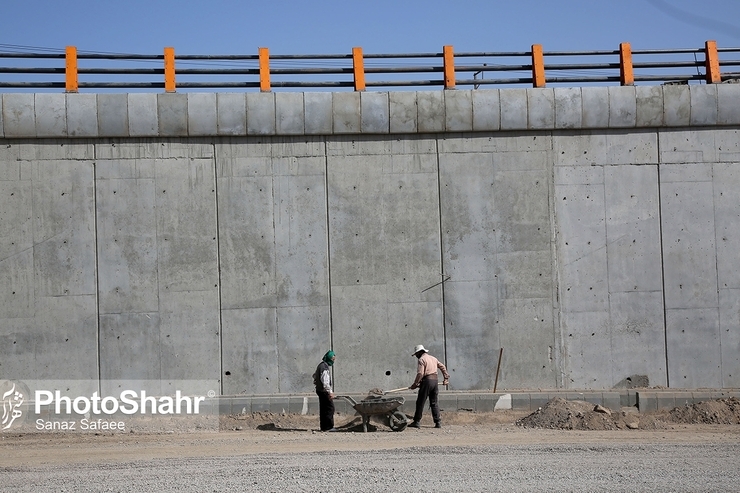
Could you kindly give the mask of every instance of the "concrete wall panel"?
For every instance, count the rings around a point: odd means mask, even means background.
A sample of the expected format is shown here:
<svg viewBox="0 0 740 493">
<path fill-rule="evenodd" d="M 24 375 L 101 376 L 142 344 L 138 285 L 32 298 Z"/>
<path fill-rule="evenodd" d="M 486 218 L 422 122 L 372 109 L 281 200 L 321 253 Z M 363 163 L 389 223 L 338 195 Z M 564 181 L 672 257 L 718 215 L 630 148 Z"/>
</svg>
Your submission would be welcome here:
<svg viewBox="0 0 740 493">
<path fill-rule="evenodd" d="M 156 195 L 154 160 L 102 160 L 97 162 L 97 191 L 98 267 L 101 275 L 98 285 L 100 314 L 154 312 L 158 311 L 158 266 L 155 199 Z"/>
<path fill-rule="evenodd" d="M 100 135 L 111 137 L 124 137 L 129 135 L 128 95 L 124 94 L 97 94 L 97 109 L 98 113 L 97 118 Z"/>
<path fill-rule="evenodd" d="M 35 291 L 37 296 L 57 296 L 94 294 L 96 290 L 94 204 L 93 163 L 82 161 L 67 162 L 59 161 L 38 161 L 33 164 L 34 264 L 34 269 L 37 283 Z"/>
<path fill-rule="evenodd" d="M 660 239 L 660 219 L 657 166 L 613 166 L 604 168 L 605 207 L 608 212 L 606 217 L 607 239 L 607 256 L 610 293 L 640 291 L 662 291 L 662 277 Z"/>
<path fill-rule="evenodd" d="M 322 306 L 294 306 L 277 309 L 277 322 L 279 326 L 277 338 L 279 392 L 284 393 L 313 393 L 315 389 L 313 383 L 312 375 L 321 358 L 331 347 L 331 323 L 328 303 Z M 336 358 L 339 364 L 351 365 L 351 360 L 345 359 L 345 355 L 341 354 Z"/>
<path fill-rule="evenodd" d="M 218 134 L 217 94 L 213 93 L 187 93 L 187 122 L 186 126 L 190 136 L 213 136 Z"/>
<path fill-rule="evenodd" d="M 79 295 L 75 296 L 35 296 L 33 316 L 26 318 L 12 318 L 0 319 L 0 365 L 4 378 L 13 380 L 44 379 L 77 380 L 89 382 L 98 380 L 98 332 L 95 301 L 95 295 Z"/>
<path fill-rule="evenodd" d="M 217 288 L 211 290 L 168 292 L 160 288 L 160 356 L 162 388 L 164 392 L 177 390 L 179 381 L 188 380 L 220 380 L 221 370 L 220 345 L 221 326 L 219 317 Z"/>
<path fill-rule="evenodd" d="M 664 109 L 663 86 L 635 86 L 636 96 L 636 112 L 635 125 L 638 127 L 661 127 L 664 123 Z"/>
<path fill-rule="evenodd" d="M 557 388 L 560 384 L 560 367 L 559 346 L 556 342 L 552 306 L 552 296 L 545 298 L 523 298 L 499 299 L 497 324 L 498 328 L 500 345 L 504 349 L 498 383 L 498 388 L 534 387 Z M 489 367 L 488 371 L 496 371 L 492 364 L 497 363 L 498 355 L 496 352 L 483 362 Z"/>
<path fill-rule="evenodd" d="M 691 181 L 687 180 L 682 182 L 661 182 L 661 210 L 663 237 L 665 300 L 667 309 L 714 308 L 718 307 L 717 288 L 717 252 L 714 232 L 715 226 L 712 181 Z"/>
<path fill-rule="evenodd" d="M 560 129 L 580 128 L 582 125 L 582 115 L 583 117 L 581 88 L 554 88 L 555 116 L 554 127 Z"/>
<path fill-rule="evenodd" d="M 614 380 L 613 365 L 604 364 L 611 338 L 609 328 L 610 323 L 608 310 L 597 311 L 561 311 L 561 324 L 563 347 L 564 388 L 580 389 L 601 388 L 607 388 Z"/>
<path fill-rule="evenodd" d="M 552 129 L 555 124 L 555 96 L 552 88 L 531 88 L 527 90 L 528 129 Z"/>
<path fill-rule="evenodd" d="M 34 94 L 2 94 L 3 105 L 2 105 L 4 134 L 6 138 L 21 137 L 36 137 L 35 100 Z"/>
<path fill-rule="evenodd" d="M 720 339 L 722 374 L 722 388 L 736 388 L 740 387 L 740 290 L 736 289 L 720 289 L 719 295 L 720 305 L 719 317 L 720 327 Z"/>
<path fill-rule="evenodd" d="M 564 311 L 587 312 L 606 312 L 608 307 L 608 286 L 606 240 L 606 229 L 604 213 L 604 188 L 602 183 L 590 184 L 561 184 L 555 183 L 555 206 L 558 219 L 557 229 L 559 259 L 558 263 L 560 286 L 560 296 Z"/>
<path fill-rule="evenodd" d="M 287 135 L 302 135 L 305 131 L 305 116 L 304 97 L 303 93 L 275 93 L 276 119 L 276 129 L 277 133 Z"/>
<path fill-rule="evenodd" d="M 642 292 L 632 292 L 610 292 L 610 337 L 609 346 L 604 348 L 605 359 L 613 369 L 611 382 L 603 382 L 602 386 L 606 388 L 624 388 L 636 376 L 646 376 L 650 386 L 667 386 L 666 372 L 665 330 L 662 291 Z"/>
<path fill-rule="evenodd" d="M 67 119 L 66 94 L 51 94 L 35 94 L 36 131 L 37 137 L 66 137 L 67 133 Z"/>
<path fill-rule="evenodd" d="M 250 135 L 274 135 L 276 128 L 276 117 L 275 94 L 271 93 L 246 93 L 246 99 L 247 121 L 247 133 Z"/>
<path fill-rule="evenodd" d="M 276 308 L 261 308 L 222 310 L 221 314 L 223 335 L 222 354 L 223 391 L 225 395 L 244 394 L 266 394 L 278 392 L 278 354 L 276 320 Z"/>
<path fill-rule="evenodd" d="M 490 280 L 451 280 L 445 283 L 445 338 L 447 342 L 447 366 L 451 376 L 451 388 L 456 390 L 469 389 L 493 389 L 495 374 L 501 342 L 499 319 L 498 281 L 495 277 Z"/>
<path fill-rule="evenodd" d="M 159 128 L 158 114 L 159 115 L 157 100 L 158 102 L 158 95 L 149 93 L 132 93 L 127 95 L 128 99 L 128 135 L 133 136 L 148 136 L 153 137 L 158 136 Z"/>
<path fill-rule="evenodd" d="M 740 250 L 737 246 L 740 239 L 740 216 L 737 211 L 738 204 L 740 204 L 740 165 L 736 164 L 717 163 L 713 165 L 713 174 L 712 178 L 715 231 L 716 237 L 718 285 L 720 289 L 740 289 L 740 271 L 733 266 L 740 265 Z"/>
<path fill-rule="evenodd" d="M 270 159 L 263 157 L 229 157 L 223 156 L 218 162 L 219 249 L 222 290 L 222 308 L 227 309 L 277 306 L 275 279 L 275 238 L 273 212 L 274 206 Z M 223 146 L 222 151 L 227 151 L 229 146 Z"/>
<path fill-rule="evenodd" d="M 67 134 L 71 137 L 97 137 L 98 133 L 97 98 L 95 94 L 84 94 L 70 93 L 66 95 L 66 112 Z"/>
<path fill-rule="evenodd" d="M 157 94 L 157 118 L 160 136 L 177 136 L 188 135 L 188 94 L 162 93 L 164 94 Z"/>
<path fill-rule="evenodd" d="M 389 129 L 391 133 L 416 133 L 418 129 L 417 120 L 417 97 L 416 92 L 389 92 Z"/>
<path fill-rule="evenodd" d="M 385 134 L 389 133 L 390 123 L 390 110 L 388 93 L 362 92 L 360 96 L 361 129 L 362 133 L 375 134 Z"/>
<path fill-rule="evenodd" d="M 444 98 L 445 106 L 446 132 L 470 131 L 473 129 L 473 104 L 471 91 L 461 91 L 444 91 Z"/>
<path fill-rule="evenodd" d="M 218 134 L 224 136 L 242 136 L 247 134 L 247 111 L 245 94 L 241 93 L 217 93 L 217 106 Z"/>
<path fill-rule="evenodd" d="M 720 387 L 722 382 L 721 363 L 721 350 L 717 342 L 720 338 L 719 317 L 719 310 L 715 308 L 673 309 L 667 308 L 665 313 L 667 330 L 668 382 L 671 387 L 680 388 L 711 388 Z"/>
<path fill-rule="evenodd" d="M 484 90 L 476 90 L 472 91 L 473 116 L 473 131 L 494 131 L 500 129 L 500 93 L 498 89 L 488 89 Z"/>
</svg>

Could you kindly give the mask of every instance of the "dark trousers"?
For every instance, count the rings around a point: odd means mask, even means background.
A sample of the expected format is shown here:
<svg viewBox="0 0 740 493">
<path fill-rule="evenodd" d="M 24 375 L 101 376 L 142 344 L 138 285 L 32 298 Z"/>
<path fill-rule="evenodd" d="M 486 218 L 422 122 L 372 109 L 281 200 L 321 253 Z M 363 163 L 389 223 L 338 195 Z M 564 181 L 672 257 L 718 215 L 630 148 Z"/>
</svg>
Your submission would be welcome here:
<svg viewBox="0 0 740 493">
<path fill-rule="evenodd" d="M 439 423 L 441 421 L 438 403 L 438 379 L 434 378 L 424 377 L 421 382 L 418 393 L 414 418 L 415 423 L 421 420 L 425 403 L 428 397 L 434 422 Z"/>
<path fill-rule="evenodd" d="M 333 400 L 329 398 L 329 394 L 326 392 L 317 392 L 319 400 L 319 405 L 320 427 L 321 431 L 326 431 L 334 428 L 334 417 L 335 409 Z"/>
</svg>

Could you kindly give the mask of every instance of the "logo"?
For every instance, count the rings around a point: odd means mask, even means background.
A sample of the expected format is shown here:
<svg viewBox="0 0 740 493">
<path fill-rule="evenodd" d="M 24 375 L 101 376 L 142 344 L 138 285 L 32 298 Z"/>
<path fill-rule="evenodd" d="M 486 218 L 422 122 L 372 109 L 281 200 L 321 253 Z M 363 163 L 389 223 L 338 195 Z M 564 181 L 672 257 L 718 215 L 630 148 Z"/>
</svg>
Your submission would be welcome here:
<svg viewBox="0 0 740 493">
<path fill-rule="evenodd" d="M 2 403 L 2 414 L 0 417 L 0 430 L 5 431 L 11 429 L 14 425 L 19 426 L 23 422 L 24 410 L 24 404 L 28 398 L 28 391 L 25 386 L 19 383 L 7 381 L 0 382 L 0 400 Z"/>
</svg>

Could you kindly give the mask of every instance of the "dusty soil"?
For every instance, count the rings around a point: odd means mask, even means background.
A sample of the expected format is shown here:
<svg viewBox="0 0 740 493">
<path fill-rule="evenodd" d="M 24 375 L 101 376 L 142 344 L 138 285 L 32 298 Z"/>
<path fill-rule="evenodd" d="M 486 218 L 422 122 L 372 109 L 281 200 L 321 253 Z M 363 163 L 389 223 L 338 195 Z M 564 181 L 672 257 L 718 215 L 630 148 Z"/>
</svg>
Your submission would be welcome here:
<svg viewBox="0 0 740 493">
<path fill-rule="evenodd" d="M 641 414 L 633 412 L 620 411 L 615 413 L 606 408 L 583 401 L 567 401 L 561 398 L 555 398 L 533 413 L 516 421 L 516 425 L 526 428 L 538 428 L 572 430 L 615 430 L 632 429 L 653 430 L 668 429 L 674 424 L 694 424 L 735 425 L 740 424 L 740 400 L 733 398 L 707 401 L 675 408 L 669 411 Z"/>
<path fill-rule="evenodd" d="M 339 432 L 326 434 L 318 431 L 318 416 L 308 415 L 261 413 L 224 416 L 220 417 L 220 430 L 194 430 L 170 432 L 145 432 L 132 429 L 122 432 L 96 432 L 0 433 L 0 470 L 66 464 L 122 463 L 145 460 L 228 457 L 241 457 L 256 454 L 292 454 L 306 452 L 345 453 L 451 447 L 552 445 L 557 444 L 624 444 L 657 443 L 738 445 L 740 437 L 740 402 L 735 398 L 704 402 L 659 413 L 610 412 L 585 402 L 554 399 L 534 413 L 515 411 L 497 411 L 493 413 L 442 412 L 443 429 L 434 429 L 430 416 L 425 415 L 421 429 L 407 429 L 394 433 L 381 419 L 371 422 L 368 433 L 363 433 L 359 416 L 338 414 L 334 420 Z"/>
</svg>

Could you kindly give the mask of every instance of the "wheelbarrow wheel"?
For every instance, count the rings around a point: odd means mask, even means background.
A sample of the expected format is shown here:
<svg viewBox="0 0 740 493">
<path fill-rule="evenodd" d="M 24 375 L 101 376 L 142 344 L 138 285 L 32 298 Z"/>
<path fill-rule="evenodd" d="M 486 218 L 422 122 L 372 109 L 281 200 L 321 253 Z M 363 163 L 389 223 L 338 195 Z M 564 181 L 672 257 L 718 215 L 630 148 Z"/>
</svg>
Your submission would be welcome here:
<svg viewBox="0 0 740 493">
<path fill-rule="evenodd" d="M 396 411 L 389 415 L 389 426 L 393 432 L 394 431 L 399 432 L 404 430 L 408 424 L 408 420 L 405 414 L 399 411 Z"/>
</svg>

